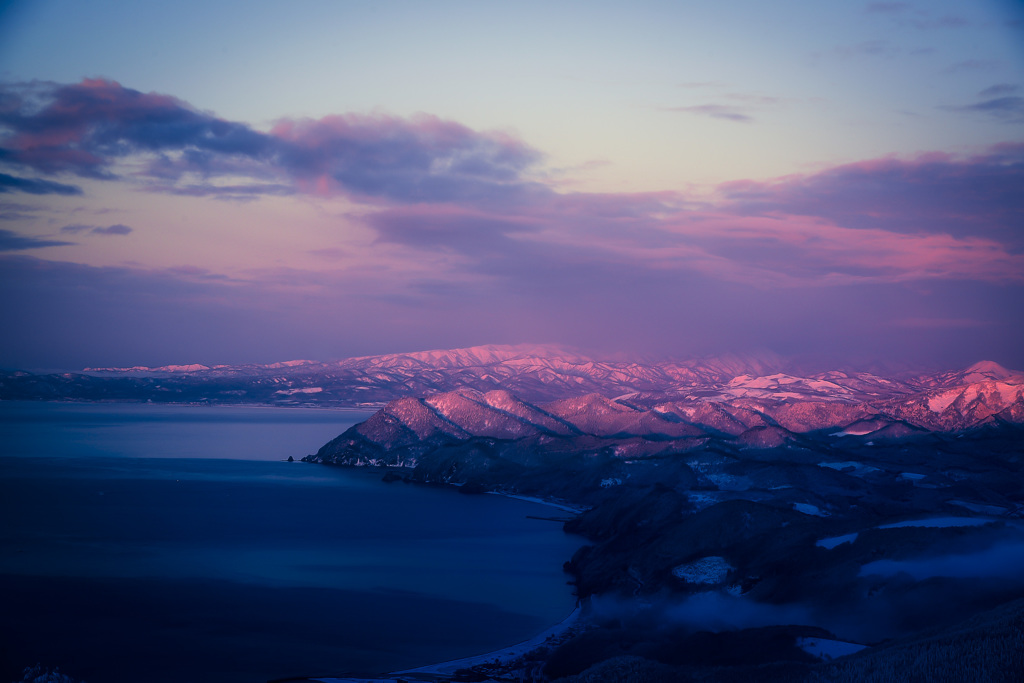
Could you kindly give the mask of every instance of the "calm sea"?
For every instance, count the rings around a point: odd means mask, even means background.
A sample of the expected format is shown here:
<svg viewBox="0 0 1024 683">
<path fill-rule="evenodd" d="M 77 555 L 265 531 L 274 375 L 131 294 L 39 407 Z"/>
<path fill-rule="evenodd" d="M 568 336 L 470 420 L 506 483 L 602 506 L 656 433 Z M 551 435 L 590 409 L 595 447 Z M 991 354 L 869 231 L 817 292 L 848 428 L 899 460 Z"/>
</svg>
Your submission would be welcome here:
<svg viewBox="0 0 1024 683">
<path fill-rule="evenodd" d="M 287 676 L 389 671 L 480 653 L 526 639 L 568 615 L 575 602 L 560 566 L 581 543 L 554 523 L 526 518 L 552 514 L 551 508 L 495 496 L 461 496 L 451 490 L 381 482 L 375 474 L 284 460 L 306 455 L 369 414 L 342 411 L 230 407 L 186 407 L 0 402 L 0 682 L 20 680 L 20 668 L 39 663 L 90 683 L 260 682 Z"/>
</svg>

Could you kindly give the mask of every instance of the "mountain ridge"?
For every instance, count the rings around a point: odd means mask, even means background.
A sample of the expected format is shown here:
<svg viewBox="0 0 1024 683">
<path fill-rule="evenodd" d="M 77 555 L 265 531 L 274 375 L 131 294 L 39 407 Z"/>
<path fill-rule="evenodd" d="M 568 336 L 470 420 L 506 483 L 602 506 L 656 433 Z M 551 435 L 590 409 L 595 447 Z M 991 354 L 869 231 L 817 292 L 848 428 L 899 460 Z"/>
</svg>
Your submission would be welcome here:
<svg viewBox="0 0 1024 683">
<path fill-rule="evenodd" d="M 360 357 L 328 362 L 295 360 L 259 365 L 217 365 L 185 364 L 154 367 L 92 368 L 76 373 L 37 374 L 23 371 L 0 371 L 0 400 L 116 400 L 195 403 L 241 403 L 366 408 L 378 408 L 402 396 L 422 396 L 465 388 L 481 391 L 505 390 L 531 403 L 542 403 L 592 393 L 649 407 L 676 399 L 729 402 L 741 399 L 777 399 L 837 401 L 854 404 L 899 397 L 986 381 L 1013 382 L 1023 374 L 984 360 L 962 370 L 890 376 L 848 369 L 803 374 L 794 364 L 770 354 L 649 362 L 594 359 L 561 347 L 540 345 L 486 346 Z"/>
<path fill-rule="evenodd" d="M 905 438 L 916 433 L 951 433 L 1005 423 L 1024 424 L 1024 376 L 1004 382 L 988 380 L 949 389 L 932 389 L 902 397 L 856 403 L 833 401 L 743 397 L 729 401 L 682 399 L 647 407 L 593 393 L 535 405 L 504 391 L 481 392 L 464 388 L 420 398 L 402 398 L 388 404 L 366 422 L 357 424 L 319 451 L 311 461 L 350 465 L 363 461 L 386 466 L 397 465 L 387 458 L 399 458 L 405 466 L 416 466 L 418 453 L 477 439 L 524 442 L 522 448 L 584 452 L 607 449 L 633 457 L 651 457 L 691 450 L 714 440 L 738 447 L 768 448 L 799 442 L 803 435 L 867 442 Z"/>
</svg>

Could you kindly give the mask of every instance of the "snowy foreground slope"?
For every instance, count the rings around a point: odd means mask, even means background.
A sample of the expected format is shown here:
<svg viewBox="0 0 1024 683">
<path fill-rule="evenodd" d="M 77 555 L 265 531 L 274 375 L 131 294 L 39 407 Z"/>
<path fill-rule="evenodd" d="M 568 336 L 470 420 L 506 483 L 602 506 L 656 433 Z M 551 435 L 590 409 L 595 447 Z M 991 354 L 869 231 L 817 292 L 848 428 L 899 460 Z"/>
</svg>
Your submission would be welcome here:
<svg viewBox="0 0 1024 683">
<path fill-rule="evenodd" d="M 702 394 L 652 400 L 652 394 L 611 397 L 594 394 L 534 403 L 508 391 L 465 389 L 397 399 L 305 460 L 332 465 L 380 468 L 386 480 L 455 485 L 463 493 L 492 491 L 548 499 L 581 511 L 564 525 L 590 542 L 565 564 L 583 601 L 589 630 L 487 675 L 567 677 L 574 681 L 684 680 L 843 681 L 866 680 L 1017 680 L 1024 664 L 1024 377 L 991 363 L 981 363 L 963 370 L 896 382 L 898 388 L 884 391 L 885 378 L 817 377 L 738 374 Z"/>
</svg>

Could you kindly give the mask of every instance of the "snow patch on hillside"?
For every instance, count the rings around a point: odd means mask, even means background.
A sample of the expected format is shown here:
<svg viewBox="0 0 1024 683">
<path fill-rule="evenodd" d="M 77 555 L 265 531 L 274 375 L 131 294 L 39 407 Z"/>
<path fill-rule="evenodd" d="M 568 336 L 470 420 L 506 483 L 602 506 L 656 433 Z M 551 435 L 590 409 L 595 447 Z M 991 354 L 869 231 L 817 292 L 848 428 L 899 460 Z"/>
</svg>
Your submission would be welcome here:
<svg viewBox="0 0 1024 683">
<path fill-rule="evenodd" d="M 812 656 L 825 661 L 859 652 L 868 646 L 855 643 L 821 638 L 805 637 L 797 638 L 796 645 Z"/>
<path fill-rule="evenodd" d="M 676 566 L 671 570 L 674 576 L 691 584 L 708 585 L 717 585 L 723 583 L 730 572 L 736 569 L 721 556 L 708 556 L 694 561 Z"/>
<path fill-rule="evenodd" d="M 881 525 L 875 528 L 882 529 L 886 529 L 912 527 L 943 528 L 966 526 L 974 526 L 986 524 L 993 520 L 983 518 L 963 517 L 957 517 L 948 516 L 944 517 L 938 517 L 915 520 L 908 520 Z"/>
<path fill-rule="evenodd" d="M 855 532 L 839 536 L 822 539 L 816 542 L 816 546 L 828 549 L 832 549 L 846 543 L 854 543 L 860 534 Z"/>
<path fill-rule="evenodd" d="M 830 516 L 828 512 L 822 510 L 816 506 L 808 503 L 802 503 L 796 502 L 792 504 L 793 509 L 803 514 L 812 516 L 825 517 Z"/>
</svg>

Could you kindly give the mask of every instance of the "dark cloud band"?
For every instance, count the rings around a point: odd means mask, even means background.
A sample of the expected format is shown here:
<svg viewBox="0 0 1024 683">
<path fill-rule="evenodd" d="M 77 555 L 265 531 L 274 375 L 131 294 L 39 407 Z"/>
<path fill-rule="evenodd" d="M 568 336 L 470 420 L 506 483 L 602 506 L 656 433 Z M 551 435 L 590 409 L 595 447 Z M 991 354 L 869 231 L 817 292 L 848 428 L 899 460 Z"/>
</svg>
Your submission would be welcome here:
<svg viewBox="0 0 1024 683">
<path fill-rule="evenodd" d="M 70 242 L 41 238 L 27 237 L 8 230 L 0 230 L 0 252 L 17 251 L 39 248 L 65 245 L 74 244 Z"/>
<path fill-rule="evenodd" d="M 41 179 L 23 178 L 0 173 L 0 193 L 15 191 L 38 195 L 54 194 L 59 195 L 81 195 L 82 191 L 79 187 Z"/>
</svg>

